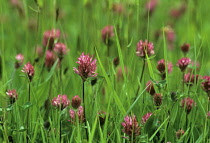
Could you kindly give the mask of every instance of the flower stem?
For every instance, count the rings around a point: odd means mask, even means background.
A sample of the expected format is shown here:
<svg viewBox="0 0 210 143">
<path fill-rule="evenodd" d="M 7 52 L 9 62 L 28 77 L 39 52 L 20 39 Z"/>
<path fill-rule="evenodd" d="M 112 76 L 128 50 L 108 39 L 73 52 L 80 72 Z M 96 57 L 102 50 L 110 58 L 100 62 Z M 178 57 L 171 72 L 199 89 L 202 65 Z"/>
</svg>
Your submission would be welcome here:
<svg viewBox="0 0 210 143">
<path fill-rule="evenodd" d="M 183 79 L 182 84 L 183 88 L 182 86 L 183 90 L 184 93 L 184 71 L 182 74 L 182 81 Z"/>
<path fill-rule="evenodd" d="M 85 82 L 83 79 L 82 86 L 82 92 L 83 102 L 84 114 L 85 124 L 86 136 L 87 140 L 89 140 L 88 135 L 87 123 L 86 116 L 85 102 L 85 84 L 84 86 Z"/>
<path fill-rule="evenodd" d="M 27 113 L 27 136 L 26 137 L 27 143 L 29 142 L 29 131 L 30 127 L 29 123 L 30 109 L 29 108 L 31 107 L 29 107 Z M 28 88 L 28 101 L 30 104 L 30 83 L 29 81 Z"/>
<path fill-rule="evenodd" d="M 143 62 L 142 71 L 140 77 L 140 84 L 142 81 L 145 68 L 145 67 L 146 62 L 144 58 Z M 138 89 L 137 89 L 136 94 L 135 101 L 137 97 L 140 89 L 140 85 L 138 85 Z"/>
<path fill-rule="evenodd" d="M 61 88 L 61 92 L 62 94 L 62 62 L 61 64 L 62 60 L 62 57 L 60 60 L 60 83 L 59 87 L 61 87 L 60 90 Z"/>
<path fill-rule="evenodd" d="M 59 118 L 60 122 L 60 143 L 61 143 L 62 139 L 62 124 L 61 117 Z M 60 115 L 59 114 L 59 116 L 60 116 Z"/>
</svg>

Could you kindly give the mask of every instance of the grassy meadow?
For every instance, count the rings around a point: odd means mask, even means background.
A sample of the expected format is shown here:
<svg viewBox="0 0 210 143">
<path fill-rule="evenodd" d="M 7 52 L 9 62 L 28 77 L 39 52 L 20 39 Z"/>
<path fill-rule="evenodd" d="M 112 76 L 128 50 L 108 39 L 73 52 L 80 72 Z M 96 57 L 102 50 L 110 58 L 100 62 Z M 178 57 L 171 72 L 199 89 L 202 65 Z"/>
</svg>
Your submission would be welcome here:
<svg viewBox="0 0 210 143">
<path fill-rule="evenodd" d="M 167 0 L 0 0 L 0 143 L 30 143 L 72 143 L 76 142 L 89 143 L 174 143 L 210 143 L 210 48 L 209 37 L 210 33 L 209 4 L 208 0 L 179 0 L 175 1 Z M 165 62 L 159 62 L 163 58 Z"/>
</svg>

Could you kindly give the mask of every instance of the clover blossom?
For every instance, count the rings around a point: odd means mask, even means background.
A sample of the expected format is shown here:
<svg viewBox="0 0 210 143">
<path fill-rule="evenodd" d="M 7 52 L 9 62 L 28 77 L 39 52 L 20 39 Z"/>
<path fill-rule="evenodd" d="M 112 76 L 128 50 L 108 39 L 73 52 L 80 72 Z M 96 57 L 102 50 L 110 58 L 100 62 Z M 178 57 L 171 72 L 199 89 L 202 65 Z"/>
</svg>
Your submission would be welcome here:
<svg viewBox="0 0 210 143">
<path fill-rule="evenodd" d="M 147 86 L 146 90 L 149 94 L 153 96 L 156 92 L 155 93 L 154 83 L 153 85 L 152 81 L 148 81 L 146 84 L 146 88 Z"/>
<path fill-rule="evenodd" d="M 142 125 L 146 124 L 147 121 L 153 113 L 151 112 L 149 112 L 145 114 L 142 118 L 141 123 Z"/>
<path fill-rule="evenodd" d="M 24 56 L 21 54 L 17 54 L 15 58 L 16 59 L 15 66 L 16 70 L 18 68 L 23 64 L 24 60 Z"/>
<path fill-rule="evenodd" d="M 101 31 L 101 35 L 103 42 L 107 43 L 108 40 L 110 40 L 110 38 L 114 36 L 114 27 L 110 25 L 108 25 L 104 27 Z"/>
<path fill-rule="evenodd" d="M 181 104 L 182 108 L 184 108 L 188 115 L 190 113 L 194 105 L 195 107 L 196 105 L 196 104 L 194 100 L 189 97 L 188 97 L 186 98 L 185 98 L 181 100 Z"/>
<path fill-rule="evenodd" d="M 59 39 L 60 35 L 60 30 L 54 29 L 46 31 L 45 30 L 43 37 L 43 43 L 42 41 L 43 45 L 43 46 L 47 47 L 49 47 L 47 48 L 51 50 L 53 47 L 55 40 Z"/>
<path fill-rule="evenodd" d="M 78 109 L 80 107 L 81 103 L 81 98 L 77 95 L 72 98 L 72 103 L 71 103 L 73 108 L 76 109 Z"/>
<path fill-rule="evenodd" d="M 136 54 L 137 56 L 145 58 L 147 56 L 145 55 L 151 56 L 155 54 L 154 50 L 153 43 L 150 42 L 146 40 L 144 42 L 141 40 L 137 43 Z"/>
<path fill-rule="evenodd" d="M 58 97 L 53 98 L 52 101 L 52 105 L 59 109 L 63 110 L 65 108 L 69 106 L 70 102 L 70 101 L 67 97 L 67 95 L 58 95 Z"/>
<path fill-rule="evenodd" d="M 122 127 L 123 125 L 123 129 L 122 131 L 128 135 L 130 137 L 134 136 L 133 137 L 140 135 L 140 127 L 138 123 L 135 115 L 131 116 L 127 116 L 124 118 L 124 122 L 121 123 Z"/>
<path fill-rule="evenodd" d="M 178 60 L 177 65 L 179 67 L 182 73 L 183 72 L 184 72 L 187 67 L 191 62 L 191 59 L 189 58 L 182 58 Z"/>
<path fill-rule="evenodd" d="M 92 60 L 94 59 L 88 55 L 84 55 L 84 53 L 82 53 L 80 57 L 79 57 L 77 62 L 75 62 L 79 64 L 78 69 L 77 69 L 74 67 L 73 69 L 76 74 L 80 75 L 83 80 L 83 81 L 87 81 L 85 80 L 89 77 L 96 77 L 97 75 L 97 73 L 95 73 L 96 69 L 96 59 Z"/>
<path fill-rule="evenodd" d="M 29 61 L 26 65 L 25 63 L 25 65 L 21 71 L 27 74 L 28 77 L 30 81 L 31 82 L 34 75 L 34 68 L 30 63 Z"/>
<path fill-rule="evenodd" d="M 69 110 L 69 114 L 71 119 L 70 122 L 75 123 L 77 118 L 78 118 L 79 122 L 84 122 L 85 120 L 84 115 L 84 111 L 83 106 L 81 106 L 77 109 L 79 110 L 74 111 L 76 110 L 71 109 Z"/>
<path fill-rule="evenodd" d="M 9 96 L 10 100 L 11 105 L 12 104 L 17 100 L 18 96 L 17 91 L 14 89 L 10 90 L 9 90 L 5 93 Z"/>
</svg>

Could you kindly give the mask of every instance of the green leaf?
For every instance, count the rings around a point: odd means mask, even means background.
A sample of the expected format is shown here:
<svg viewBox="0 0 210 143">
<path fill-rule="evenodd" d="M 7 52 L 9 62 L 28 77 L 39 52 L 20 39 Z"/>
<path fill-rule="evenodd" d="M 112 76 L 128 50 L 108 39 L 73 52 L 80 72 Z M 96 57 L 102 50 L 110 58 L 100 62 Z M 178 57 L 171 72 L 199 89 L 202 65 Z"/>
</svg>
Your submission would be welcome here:
<svg viewBox="0 0 210 143">
<path fill-rule="evenodd" d="M 53 66 L 52 67 L 48 75 L 47 76 L 46 80 L 44 81 L 46 82 L 51 78 L 55 70 L 55 69 L 57 66 L 59 60 L 57 59 Z"/>
<path fill-rule="evenodd" d="M 13 107 L 12 105 L 8 105 L 8 108 L 7 106 L 6 111 L 12 111 Z"/>
<path fill-rule="evenodd" d="M 25 110 L 29 108 L 33 105 L 31 102 L 26 102 L 25 104 L 21 106 L 24 110 Z"/>
<path fill-rule="evenodd" d="M 145 125 L 145 131 L 148 135 L 149 137 L 153 135 L 152 134 L 156 131 L 158 123 L 158 119 L 157 119 L 155 114 L 154 116 L 154 112 L 147 121 Z"/>
<path fill-rule="evenodd" d="M 44 7 L 43 6 L 43 0 L 37 0 L 37 3 L 40 8 Z"/>
<path fill-rule="evenodd" d="M 22 126 L 18 129 L 14 129 L 13 131 L 19 132 L 23 132 L 27 130 L 28 129 L 23 127 L 25 126 Z"/>
<path fill-rule="evenodd" d="M 168 116 L 164 121 L 158 128 L 154 133 L 149 139 L 150 142 L 153 138 L 154 138 L 157 133 L 167 121 L 169 118 Z"/>
</svg>

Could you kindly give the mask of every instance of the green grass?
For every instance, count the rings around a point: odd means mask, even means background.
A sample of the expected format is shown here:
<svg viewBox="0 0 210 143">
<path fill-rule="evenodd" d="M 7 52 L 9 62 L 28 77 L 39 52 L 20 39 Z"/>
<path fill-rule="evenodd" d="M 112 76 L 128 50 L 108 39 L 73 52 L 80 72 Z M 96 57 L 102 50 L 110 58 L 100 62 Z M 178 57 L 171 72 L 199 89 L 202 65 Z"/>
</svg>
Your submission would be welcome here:
<svg viewBox="0 0 210 143">
<path fill-rule="evenodd" d="M 202 90 L 201 83 L 201 79 L 189 89 L 185 84 L 183 93 L 182 80 L 182 74 L 176 64 L 178 60 L 184 56 L 179 47 L 185 42 L 190 44 L 190 50 L 186 56 L 200 63 L 200 70 L 193 68 L 193 74 L 198 74 L 202 76 L 210 75 L 209 69 L 210 65 L 209 53 L 210 55 L 208 36 L 210 34 L 209 17 L 208 13 L 209 9 L 208 2 L 203 0 L 199 1 L 187 1 L 187 8 L 185 12 L 179 19 L 175 19 L 168 14 L 173 7 L 178 7 L 184 2 L 180 0 L 176 1 L 160 0 L 156 8 L 153 13 L 147 13 L 145 6 L 146 0 L 106 0 L 102 1 L 94 0 L 81 0 L 77 1 L 73 0 L 68 1 L 46 0 L 29 1 L 25 0 L 20 2 L 22 12 L 8 1 L 1 0 L 0 11 L 0 112 L 0 142 L 8 142 L 11 136 L 15 142 L 27 142 L 27 135 L 29 138 L 29 142 L 38 142 L 55 143 L 60 142 L 59 121 L 62 120 L 62 142 L 129 142 L 124 136 L 128 137 L 122 130 L 122 123 L 126 115 L 136 115 L 137 120 L 141 129 L 141 134 L 136 137 L 136 142 L 146 142 L 157 143 L 162 141 L 167 142 L 194 142 L 198 143 L 210 141 L 209 130 L 210 120 L 205 117 L 209 109 L 207 94 Z M 82 99 L 82 80 L 80 76 L 74 73 L 73 67 L 77 67 L 76 61 L 82 52 L 91 55 L 97 59 L 97 82 L 93 87 L 91 84 L 92 77 L 85 82 L 85 102 L 87 126 L 83 123 L 78 122 L 74 124 L 67 120 L 70 120 L 69 111 L 73 107 L 69 106 L 61 112 L 51 105 L 51 100 L 59 94 L 66 94 L 70 100 L 74 95 L 79 95 Z M 59 68 L 59 60 L 56 61 L 50 71 L 44 66 L 45 56 L 39 57 L 39 62 L 34 62 L 38 56 L 36 53 L 36 47 L 40 45 L 46 53 L 47 48 L 42 45 L 43 32 L 54 28 L 61 30 L 61 37 L 60 42 L 65 43 L 69 51 L 64 57 L 62 61 L 62 68 Z M 150 57 L 146 56 L 146 64 L 143 76 L 142 82 L 139 81 L 141 74 L 143 63 L 143 59 L 136 56 L 136 44 L 141 40 L 147 39 L 154 44 L 155 56 Z M 158 81 L 155 87 L 156 92 L 162 94 L 163 98 L 163 102 L 159 109 L 156 108 L 153 101 L 153 97 L 146 92 L 146 84 L 148 80 Z M 160 59 L 164 59 L 173 63 L 173 70 L 170 74 L 166 71 L 166 80 L 162 81 L 158 73 L 157 67 L 157 63 Z M 28 81 L 27 77 L 21 70 L 26 62 L 31 62 L 35 69 L 35 75 L 32 80 L 30 93 L 31 99 L 28 103 Z M 107 25 L 114 25 L 114 37 L 111 38 L 112 44 L 108 47 L 104 43 L 101 38 L 101 29 Z M 185 97 L 190 97 L 196 102 L 196 106 L 192 110 L 187 116 L 179 102 Z M 169 25 L 172 27 L 176 35 L 172 50 L 168 48 L 167 34 L 162 30 Z M 18 98 L 14 104 L 10 105 L 6 92 L 8 89 L 16 89 L 18 94 Z M 15 56 L 20 53 L 24 54 L 24 64 L 18 69 L 14 68 L 15 60 Z M 113 12 L 112 7 L 113 3 L 122 3 L 124 7 L 124 12 L 120 14 Z M 107 115 L 103 127 L 99 124 L 98 111 L 105 111 Z M 140 121 L 144 114 L 149 112 L 153 113 L 145 125 L 141 125 Z M 185 134 L 179 139 L 176 138 L 176 133 L 180 128 L 185 130 Z M 119 57 L 120 63 L 116 68 L 113 64 L 113 58 Z M 177 93 L 177 101 L 172 101 L 170 94 L 173 91 Z M 27 126 L 27 114 L 28 110 L 30 111 L 29 126 Z M 159 39 L 154 35 L 159 29 L 160 33 Z M 56 22 L 56 10 L 59 9 L 58 19 Z M 139 93 L 136 99 L 136 92 L 139 85 L 140 87 Z M 86 137 L 86 128 L 88 131 L 89 141 Z M 49 122 L 49 128 L 43 126 Z M 107 56 L 107 47 L 109 50 L 109 56 Z M 121 69 L 122 73 L 118 73 Z"/>
</svg>

